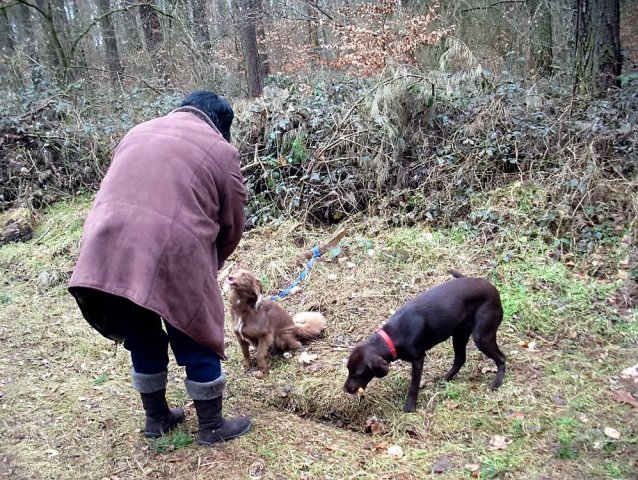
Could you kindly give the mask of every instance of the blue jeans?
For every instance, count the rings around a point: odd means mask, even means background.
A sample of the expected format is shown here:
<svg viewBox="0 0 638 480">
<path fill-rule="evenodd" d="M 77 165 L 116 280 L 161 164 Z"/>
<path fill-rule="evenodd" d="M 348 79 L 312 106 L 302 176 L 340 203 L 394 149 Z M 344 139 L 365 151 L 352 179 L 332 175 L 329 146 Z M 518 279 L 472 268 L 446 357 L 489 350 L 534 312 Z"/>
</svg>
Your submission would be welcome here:
<svg viewBox="0 0 638 480">
<path fill-rule="evenodd" d="M 130 351 L 133 368 L 139 374 L 154 374 L 166 371 L 169 363 L 168 352 L 169 343 L 179 366 L 185 366 L 187 378 L 195 382 L 208 383 L 221 376 L 221 360 L 213 351 L 200 344 L 162 319 L 159 315 L 132 302 L 125 298 L 92 289 L 76 287 L 72 292 L 78 302 L 84 316 L 90 324 L 108 338 L 122 340 L 124 348 Z M 161 327 L 164 323 L 166 331 Z"/>
</svg>

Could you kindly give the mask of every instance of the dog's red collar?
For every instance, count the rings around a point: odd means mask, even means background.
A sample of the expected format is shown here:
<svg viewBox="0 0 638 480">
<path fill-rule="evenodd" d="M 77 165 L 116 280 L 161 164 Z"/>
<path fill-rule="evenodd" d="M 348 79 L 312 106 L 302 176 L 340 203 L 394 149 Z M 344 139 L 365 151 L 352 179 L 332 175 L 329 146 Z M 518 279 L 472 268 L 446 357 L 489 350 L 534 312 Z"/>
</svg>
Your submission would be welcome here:
<svg viewBox="0 0 638 480">
<path fill-rule="evenodd" d="M 391 353 L 393 360 L 397 358 L 397 354 L 395 346 L 392 340 L 389 336 L 385 331 L 381 329 L 378 329 L 374 332 L 381 337 L 384 341 Z"/>
</svg>

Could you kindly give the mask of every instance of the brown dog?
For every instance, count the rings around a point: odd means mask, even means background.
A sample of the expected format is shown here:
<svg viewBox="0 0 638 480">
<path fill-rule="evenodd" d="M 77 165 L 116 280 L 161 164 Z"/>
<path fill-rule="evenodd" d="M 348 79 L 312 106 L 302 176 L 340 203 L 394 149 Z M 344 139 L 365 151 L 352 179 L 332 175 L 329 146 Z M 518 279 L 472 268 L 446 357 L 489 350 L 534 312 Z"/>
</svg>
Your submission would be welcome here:
<svg viewBox="0 0 638 480">
<path fill-rule="evenodd" d="M 449 270 L 454 279 L 429 290 L 402 306 L 384 325 L 365 341 L 354 348 L 349 357 L 347 365 L 349 374 L 343 388 L 349 394 L 362 394 L 365 388 L 374 377 L 383 377 L 388 373 L 390 362 L 399 359 L 412 362 L 411 381 L 404 410 L 408 412 L 414 412 L 423 369 L 425 352 L 451 336 L 455 353 L 453 365 L 443 378 L 451 381 L 466 361 L 466 345 L 471 335 L 479 350 L 495 361 L 497 368 L 496 376 L 491 385 L 492 390 L 499 388 L 503 382 L 505 371 L 505 357 L 497 345 L 496 336 L 503 314 L 499 293 L 495 287 L 484 279 L 466 277 L 457 271 Z"/>
<path fill-rule="evenodd" d="M 300 340 L 309 340 L 319 337 L 326 326 L 326 321 L 322 314 L 315 312 L 305 312 L 299 313 L 292 317 L 282 307 L 272 300 L 263 299 L 261 282 L 250 272 L 246 270 L 238 270 L 230 274 L 226 282 L 230 287 L 229 301 L 234 331 L 240 344 L 244 359 L 244 363 L 247 369 L 251 367 L 249 352 L 249 345 L 256 348 L 256 357 L 258 368 L 266 374 L 268 370 L 266 357 L 270 349 L 281 350 L 297 350 L 302 347 Z"/>
</svg>

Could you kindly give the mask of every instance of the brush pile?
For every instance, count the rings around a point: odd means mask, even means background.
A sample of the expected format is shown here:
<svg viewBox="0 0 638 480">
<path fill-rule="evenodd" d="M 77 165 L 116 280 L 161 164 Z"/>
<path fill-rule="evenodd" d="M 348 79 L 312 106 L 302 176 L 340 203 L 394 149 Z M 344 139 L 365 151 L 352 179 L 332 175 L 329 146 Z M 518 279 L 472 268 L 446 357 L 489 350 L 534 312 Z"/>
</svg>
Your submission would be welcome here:
<svg viewBox="0 0 638 480">
<path fill-rule="evenodd" d="M 530 182 L 543 186 L 543 209 L 529 213 L 531 222 L 555 236 L 585 241 L 606 224 L 629 225 L 638 212 L 637 166 L 638 162 L 638 82 L 601 99 L 576 98 L 550 83 L 529 85 L 512 82 L 491 84 L 485 79 L 452 84 L 450 78 L 397 68 L 373 82 L 352 80 L 305 83 L 285 77 L 272 77 L 263 97 L 253 101 L 237 101 L 233 140 L 242 155 L 243 170 L 249 191 L 249 227 L 287 216 L 320 225 L 336 223 L 353 214 L 380 216 L 393 225 L 410 225 L 423 220 L 436 227 L 465 222 L 473 228 L 480 224 L 507 222 L 498 211 L 471 212 L 472 197 L 515 182 Z M 181 97 L 173 93 L 154 98 L 151 103 L 141 92 L 125 99 L 92 100 L 71 90 L 6 102 L 0 120 L 0 211 L 19 204 L 37 208 L 64 195 L 95 190 L 108 166 L 112 146 L 135 123 L 168 112 Z"/>
</svg>

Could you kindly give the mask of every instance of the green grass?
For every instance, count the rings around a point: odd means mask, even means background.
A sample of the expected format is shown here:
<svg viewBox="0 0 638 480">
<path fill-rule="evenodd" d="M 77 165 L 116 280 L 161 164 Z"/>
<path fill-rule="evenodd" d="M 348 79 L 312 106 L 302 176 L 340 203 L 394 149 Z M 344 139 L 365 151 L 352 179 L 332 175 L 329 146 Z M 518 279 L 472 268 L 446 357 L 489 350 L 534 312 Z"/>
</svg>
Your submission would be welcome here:
<svg viewBox="0 0 638 480">
<path fill-rule="evenodd" d="M 510 224 L 488 241 L 469 225 L 460 224 L 451 229 L 435 230 L 422 225 L 411 228 L 388 228 L 377 223 L 353 224 L 338 250 L 318 261 L 299 292 L 279 302 L 292 313 L 317 308 L 329 318 L 325 337 L 307 345 L 308 352 L 319 355 L 314 369 L 300 365 L 296 358 L 271 357 L 271 374 L 261 380 L 244 372 L 240 351 L 227 322 L 227 360 L 223 365 L 229 380 L 224 415 L 251 414 L 254 428 L 248 435 L 214 448 L 200 448 L 193 442 L 197 424 L 193 406 L 183 387 L 184 370 L 170 362 L 168 403 L 186 408 L 187 420 L 175 432 L 157 441 L 145 441 L 141 432 L 145 414 L 131 385 L 129 353 L 93 332 L 81 317 L 65 285 L 77 255 L 82 223 L 90 203 L 86 198 L 71 204 L 58 204 L 41 217 L 32 242 L 0 246 L 0 356 L 11 361 L 0 363 L 0 432 L 17 478 L 71 479 L 76 478 L 246 478 L 259 471 L 262 478 L 477 478 L 468 466 L 478 465 L 480 478 L 544 478 L 558 473 L 565 479 L 597 478 L 630 479 L 635 471 L 638 425 L 633 407 L 614 402 L 610 396 L 620 371 L 636 363 L 637 317 L 617 310 L 612 300 L 619 285 L 618 277 L 588 274 L 590 259 L 570 257 L 571 262 L 554 261 L 552 244 Z M 498 392 L 489 392 L 493 363 L 470 345 L 466 364 L 452 383 L 434 381 L 450 367 L 453 356 L 450 341 L 429 350 L 415 414 L 402 413 L 410 377 L 409 364 L 394 362 L 387 377 L 373 381 L 360 401 L 342 392 L 350 346 L 365 338 L 401 304 L 431 286 L 449 279 L 448 268 L 493 280 L 501 293 L 505 313 L 498 340 L 509 361 L 504 384 Z M 303 267 L 297 258 L 335 233 L 286 223 L 248 232 L 230 263 L 238 259 L 261 278 L 268 294 L 288 285 Z M 506 205 L 522 220 L 542 206 L 542 194 L 518 187 L 488 201 Z M 614 270 L 629 270 L 627 247 L 608 239 L 596 260 L 614 262 Z M 451 458 L 451 470 L 433 476 L 432 467 L 442 455 Z M 44 287 L 41 272 L 57 272 L 58 282 Z M 489 446 L 497 434 L 510 442 L 502 451 Z M 614 441 L 603 434 L 605 427 L 617 428 L 622 438 Z M 387 454 L 390 446 L 400 446 L 405 454 L 399 460 Z M 504 219 L 513 215 L 499 207 Z M 373 433 L 371 421 L 381 426 Z M 534 340 L 535 349 L 524 347 Z"/>
<path fill-rule="evenodd" d="M 178 429 L 178 430 L 172 432 L 155 440 L 148 440 L 149 444 L 154 451 L 161 454 L 172 452 L 187 447 L 193 443 L 193 437 L 189 434 Z"/>
</svg>

